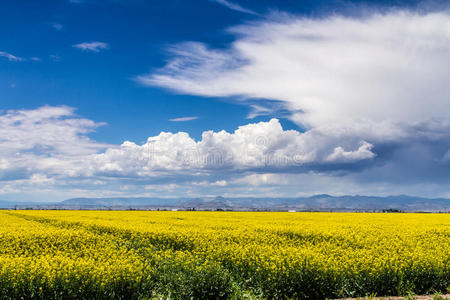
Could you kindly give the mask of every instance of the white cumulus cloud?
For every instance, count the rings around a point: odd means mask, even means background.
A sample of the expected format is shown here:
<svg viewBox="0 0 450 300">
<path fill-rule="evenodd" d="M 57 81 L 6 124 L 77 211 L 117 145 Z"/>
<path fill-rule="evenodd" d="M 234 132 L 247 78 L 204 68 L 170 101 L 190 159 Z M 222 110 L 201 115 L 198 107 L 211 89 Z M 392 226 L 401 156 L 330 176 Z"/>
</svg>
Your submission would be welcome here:
<svg viewBox="0 0 450 300">
<path fill-rule="evenodd" d="M 241 172 L 252 170 L 260 170 L 268 168 L 280 171 L 292 170 L 294 172 L 304 172 L 305 167 L 314 169 L 320 166 L 337 163 L 352 163 L 372 159 L 376 155 L 370 151 L 372 145 L 365 141 L 357 141 L 351 142 L 348 138 L 344 145 L 340 144 L 340 139 L 344 134 L 337 136 L 327 137 L 328 132 L 321 132 L 317 131 L 304 133 L 294 130 L 284 130 L 277 119 L 273 119 L 268 122 L 262 122 L 241 126 L 232 133 L 207 131 L 203 132 L 201 140 L 196 141 L 184 132 L 173 133 L 163 132 L 157 136 L 149 138 L 146 144 L 140 145 L 130 142 L 123 143 L 120 148 L 110 149 L 95 157 L 96 169 L 104 175 L 108 174 L 134 176 L 159 176 L 163 173 L 174 174 L 205 174 L 236 171 Z"/>
<path fill-rule="evenodd" d="M 1 176 L 4 180 L 29 178 L 34 182 L 46 182 L 46 178 L 100 177 L 94 179 L 102 181 L 101 177 L 112 178 L 143 178 L 191 176 L 214 176 L 224 173 L 229 174 L 270 169 L 280 172 L 286 171 L 303 172 L 305 167 L 314 169 L 336 163 L 351 163 L 370 160 L 375 156 L 368 142 L 341 138 L 346 134 L 327 138 L 327 132 L 312 131 L 304 133 L 294 130 L 284 130 L 277 119 L 241 126 L 233 132 L 219 131 L 204 131 L 201 139 L 197 141 L 184 132 L 173 133 L 163 132 L 156 136 L 149 137 L 147 142 L 141 145 L 128 141 L 119 146 L 102 144 L 88 138 L 88 134 L 103 124 L 75 116 L 73 108 L 63 106 L 59 107 L 46 106 L 32 110 L 10 110 L 0 115 L 0 166 Z M 214 181 L 216 186 L 226 186 L 226 180 L 218 179 Z M 340 140 L 346 140 L 343 145 Z"/>
<path fill-rule="evenodd" d="M 102 124 L 75 116 L 73 108 L 63 106 L 57 107 L 45 106 L 37 109 L 27 110 L 10 110 L 0 114 L 0 172 L 0 180 L 21 179 L 30 176 L 40 176 L 33 179 L 43 178 L 42 176 L 52 175 L 65 176 L 82 171 L 86 156 L 97 153 L 108 146 L 89 139 L 86 135 Z"/>
</svg>

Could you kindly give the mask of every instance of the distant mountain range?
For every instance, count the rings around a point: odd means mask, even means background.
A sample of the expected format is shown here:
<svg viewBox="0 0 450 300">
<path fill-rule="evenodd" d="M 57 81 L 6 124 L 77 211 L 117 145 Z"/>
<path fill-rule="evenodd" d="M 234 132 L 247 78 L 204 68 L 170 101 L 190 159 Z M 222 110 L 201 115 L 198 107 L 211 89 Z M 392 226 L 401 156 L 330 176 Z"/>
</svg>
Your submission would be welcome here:
<svg viewBox="0 0 450 300">
<path fill-rule="evenodd" d="M 0 208 L 10 209 L 14 208 L 21 209 L 149 209 L 172 210 L 178 209 L 183 210 L 261 210 L 284 211 L 292 210 L 299 211 L 377 211 L 388 210 L 438 212 L 450 212 L 450 199 L 440 198 L 427 198 L 403 195 L 382 197 L 372 196 L 334 196 L 323 194 L 309 197 L 281 198 L 275 197 L 271 198 L 243 197 L 236 198 L 222 197 L 186 198 L 149 198 L 145 197 L 115 198 L 74 198 L 55 203 L 33 202 L 22 202 L 0 201 Z"/>
</svg>

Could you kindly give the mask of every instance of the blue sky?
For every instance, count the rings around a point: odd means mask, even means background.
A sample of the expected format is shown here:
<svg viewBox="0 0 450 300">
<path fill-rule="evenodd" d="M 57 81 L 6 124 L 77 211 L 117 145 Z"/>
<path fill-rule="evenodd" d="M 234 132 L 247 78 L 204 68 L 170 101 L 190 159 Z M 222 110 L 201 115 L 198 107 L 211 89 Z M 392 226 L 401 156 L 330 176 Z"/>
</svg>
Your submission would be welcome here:
<svg viewBox="0 0 450 300">
<path fill-rule="evenodd" d="M 51 1 L 0 1 L 0 162 L 0 200 L 59 200 L 74 196 L 166 196 L 255 195 L 290 196 L 320 193 L 343 194 L 409 194 L 450 197 L 449 185 L 450 138 L 447 133 L 449 96 L 448 75 L 450 38 L 446 25 L 450 18 L 447 4 L 427 1 L 318 1 L 188 0 L 142 1 L 55 0 Z"/>
</svg>

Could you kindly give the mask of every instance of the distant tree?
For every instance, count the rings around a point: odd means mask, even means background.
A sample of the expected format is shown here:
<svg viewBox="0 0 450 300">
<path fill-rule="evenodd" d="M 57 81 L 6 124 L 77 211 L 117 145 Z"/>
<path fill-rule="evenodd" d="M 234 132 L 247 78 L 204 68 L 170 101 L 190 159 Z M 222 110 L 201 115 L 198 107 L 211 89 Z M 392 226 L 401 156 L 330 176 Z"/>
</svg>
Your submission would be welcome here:
<svg viewBox="0 0 450 300">
<path fill-rule="evenodd" d="M 403 211 L 398 209 L 394 209 L 390 208 L 388 209 L 383 209 L 383 212 L 386 213 L 401 213 L 405 211 Z"/>
</svg>

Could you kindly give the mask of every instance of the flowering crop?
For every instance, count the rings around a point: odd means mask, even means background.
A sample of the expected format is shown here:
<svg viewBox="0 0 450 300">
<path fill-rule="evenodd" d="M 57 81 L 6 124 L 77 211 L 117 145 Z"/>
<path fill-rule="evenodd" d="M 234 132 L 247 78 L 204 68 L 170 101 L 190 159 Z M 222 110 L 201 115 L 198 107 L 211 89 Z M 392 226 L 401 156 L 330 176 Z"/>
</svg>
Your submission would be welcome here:
<svg viewBox="0 0 450 300">
<path fill-rule="evenodd" d="M 446 292 L 450 285 L 450 214 L 378 214 L 344 213 L 158 212 L 119 211 L 115 212 L 81 211 L 2 211 L 0 215 L 0 299 L 110 299 L 146 299 L 151 298 L 190 299 L 251 298 L 274 299 L 285 298 L 320 299 L 373 294 L 382 295 L 401 295 L 409 292 L 420 293 Z"/>
</svg>

